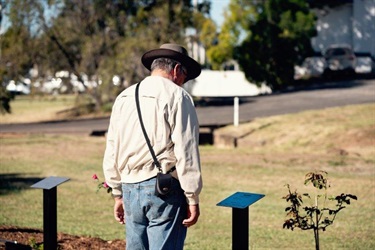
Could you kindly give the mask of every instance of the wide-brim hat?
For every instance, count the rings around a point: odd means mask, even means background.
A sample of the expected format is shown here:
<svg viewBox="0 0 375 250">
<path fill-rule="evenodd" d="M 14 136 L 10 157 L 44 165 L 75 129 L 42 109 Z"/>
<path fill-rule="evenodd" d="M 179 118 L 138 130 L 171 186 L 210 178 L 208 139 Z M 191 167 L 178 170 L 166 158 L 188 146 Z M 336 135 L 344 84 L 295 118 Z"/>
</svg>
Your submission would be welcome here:
<svg viewBox="0 0 375 250">
<path fill-rule="evenodd" d="M 185 82 L 189 80 L 193 79 L 199 76 L 201 72 L 201 65 L 195 60 L 188 56 L 187 50 L 183 47 L 177 44 L 164 44 L 158 49 L 150 50 L 143 55 L 141 59 L 142 63 L 147 69 L 151 71 L 151 66 L 153 61 L 158 58 L 168 58 L 173 59 L 181 63 L 187 70 L 187 76 Z"/>
</svg>

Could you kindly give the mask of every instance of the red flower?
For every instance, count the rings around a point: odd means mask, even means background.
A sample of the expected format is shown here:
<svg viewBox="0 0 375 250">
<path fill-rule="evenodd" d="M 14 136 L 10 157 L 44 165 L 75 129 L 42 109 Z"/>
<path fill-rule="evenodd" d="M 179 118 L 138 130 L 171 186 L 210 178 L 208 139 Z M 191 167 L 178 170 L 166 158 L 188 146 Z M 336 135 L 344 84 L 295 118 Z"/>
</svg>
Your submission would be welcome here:
<svg viewBox="0 0 375 250">
<path fill-rule="evenodd" d="M 97 185 L 97 191 L 98 193 L 100 189 L 103 188 L 108 192 L 106 193 L 110 193 L 112 192 L 112 188 L 104 181 L 105 182 L 99 182 Z M 93 180 L 95 181 L 99 181 L 99 179 L 97 175 L 95 173 L 92 177 Z"/>
</svg>

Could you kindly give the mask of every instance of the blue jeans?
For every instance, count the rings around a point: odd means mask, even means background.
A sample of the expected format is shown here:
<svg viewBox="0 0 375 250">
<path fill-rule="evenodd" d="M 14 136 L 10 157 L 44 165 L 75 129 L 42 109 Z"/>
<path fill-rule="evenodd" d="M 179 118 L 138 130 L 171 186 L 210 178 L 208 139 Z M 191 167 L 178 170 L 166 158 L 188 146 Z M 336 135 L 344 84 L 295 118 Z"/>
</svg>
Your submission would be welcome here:
<svg viewBox="0 0 375 250">
<path fill-rule="evenodd" d="M 186 237 L 187 229 L 181 222 L 187 217 L 187 202 L 178 180 L 173 179 L 172 190 L 165 198 L 159 198 L 154 194 L 156 177 L 142 182 L 132 184 L 122 183 L 123 199 L 125 207 L 126 233 L 126 249 L 133 250 L 142 250 L 146 249 L 155 250 L 159 250 L 163 249 L 168 250 L 172 249 L 174 250 L 183 249 L 184 242 Z"/>
</svg>

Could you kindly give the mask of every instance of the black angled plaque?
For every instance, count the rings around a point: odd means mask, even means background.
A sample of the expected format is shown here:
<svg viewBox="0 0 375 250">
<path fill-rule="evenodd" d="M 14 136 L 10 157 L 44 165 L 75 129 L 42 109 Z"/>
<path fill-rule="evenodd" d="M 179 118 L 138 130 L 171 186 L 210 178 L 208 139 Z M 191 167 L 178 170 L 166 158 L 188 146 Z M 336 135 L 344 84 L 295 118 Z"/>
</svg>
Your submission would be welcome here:
<svg viewBox="0 0 375 250">
<path fill-rule="evenodd" d="M 232 207 L 232 249 L 237 250 L 242 250 L 249 249 L 249 206 L 264 197 L 266 195 L 260 194 L 251 193 L 243 192 L 237 192 L 223 200 L 217 204 L 217 206 Z"/>
<path fill-rule="evenodd" d="M 61 177 L 57 177 L 51 176 L 40 181 L 31 186 L 33 188 L 43 189 L 43 226 L 44 250 L 57 250 L 57 186 L 69 180 L 69 178 Z"/>
</svg>

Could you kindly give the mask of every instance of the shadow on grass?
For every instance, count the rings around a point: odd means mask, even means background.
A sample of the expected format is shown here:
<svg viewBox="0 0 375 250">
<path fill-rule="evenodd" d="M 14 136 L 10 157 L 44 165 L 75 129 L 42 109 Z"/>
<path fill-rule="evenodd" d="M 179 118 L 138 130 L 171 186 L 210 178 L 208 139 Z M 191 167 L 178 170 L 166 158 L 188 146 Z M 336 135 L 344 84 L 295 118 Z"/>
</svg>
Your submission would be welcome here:
<svg viewBox="0 0 375 250">
<path fill-rule="evenodd" d="M 42 180 L 44 178 L 34 177 L 24 177 L 24 174 L 16 173 L 8 173 L 6 174 L 0 174 L 0 195 L 4 195 L 15 192 L 18 192 L 25 189 L 29 189 L 32 185 Z"/>
</svg>

